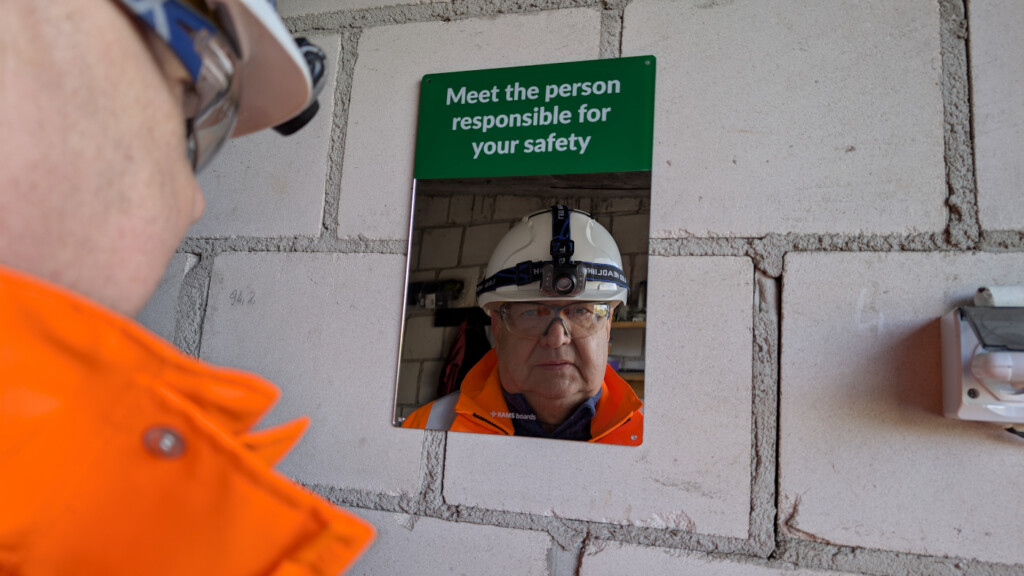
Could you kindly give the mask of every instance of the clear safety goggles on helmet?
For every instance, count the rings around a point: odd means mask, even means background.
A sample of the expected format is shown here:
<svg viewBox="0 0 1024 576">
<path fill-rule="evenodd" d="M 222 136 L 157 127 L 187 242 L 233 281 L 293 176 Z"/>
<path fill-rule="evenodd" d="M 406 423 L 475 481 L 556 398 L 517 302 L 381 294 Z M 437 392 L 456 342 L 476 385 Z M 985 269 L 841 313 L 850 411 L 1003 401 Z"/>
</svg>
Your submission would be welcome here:
<svg viewBox="0 0 1024 576">
<path fill-rule="evenodd" d="M 206 166 L 232 133 L 238 119 L 239 101 L 238 63 L 240 59 L 237 42 L 224 31 L 235 30 L 227 10 L 210 11 L 201 0 L 118 0 L 121 4 L 143 24 L 146 31 L 171 49 L 187 70 L 191 82 L 186 88 L 183 103 L 183 112 L 186 124 L 187 155 L 196 174 Z"/>
<path fill-rule="evenodd" d="M 585 338 L 599 332 L 610 319 L 614 305 L 606 302 L 574 302 L 563 305 L 552 305 L 541 302 L 509 302 L 501 305 L 498 310 L 501 319 L 507 330 L 515 335 L 527 338 L 534 338 L 547 335 L 551 327 L 556 321 L 560 322 L 568 335 L 572 338 Z"/>
<path fill-rule="evenodd" d="M 206 0 L 117 0 L 144 25 L 147 30 L 170 48 L 186 68 L 192 81 L 186 92 L 183 111 L 186 122 L 187 154 L 196 174 L 205 167 L 233 133 L 239 117 L 240 89 L 239 63 L 241 58 L 238 39 L 234 35 L 236 27 L 223 3 L 208 5 Z M 326 55 L 321 49 L 303 38 L 296 38 L 296 45 L 309 70 L 312 90 L 306 109 L 296 116 L 274 127 L 282 135 L 292 134 L 307 124 L 318 110 L 317 98 L 324 85 L 326 70 Z"/>
<path fill-rule="evenodd" d="M 237 61 L 233 50 L 226 42 L 222 35 L 212 35 L 202 31 L 196 36 L 196 47 L 202 58 L 198 77 L 186 93 L 183 112 L 186 120 L 188 157 L 196 173 L 203 169 L 228 139 L 233 131 L 238 118 L 239 91 L 236 70 Z"/>
</svg>

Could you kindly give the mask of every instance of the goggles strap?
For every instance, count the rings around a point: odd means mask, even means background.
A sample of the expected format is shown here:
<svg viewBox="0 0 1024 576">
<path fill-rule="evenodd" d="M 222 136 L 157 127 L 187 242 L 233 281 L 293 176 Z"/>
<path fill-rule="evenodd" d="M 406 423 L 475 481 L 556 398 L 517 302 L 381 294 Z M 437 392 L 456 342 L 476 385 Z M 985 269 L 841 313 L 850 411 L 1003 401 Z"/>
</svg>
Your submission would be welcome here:
<svg viewBox="0 0 1024 576">
<path fill-rule="evenodd" d="M 477 296 L 502 287 L 514 285 L 521 286 L 541 280 L 543 267 L 553 262 L 537 262 L 525 261 L 516 266 L 501 270 L 478 284 L 476 291 Z M 584 262 L 576 262 L 585 266 L 587 281 L 610 282 L 629 290 L 629 284 L 625 274 L 621 269 L 613 265 Z"/>
</svg>

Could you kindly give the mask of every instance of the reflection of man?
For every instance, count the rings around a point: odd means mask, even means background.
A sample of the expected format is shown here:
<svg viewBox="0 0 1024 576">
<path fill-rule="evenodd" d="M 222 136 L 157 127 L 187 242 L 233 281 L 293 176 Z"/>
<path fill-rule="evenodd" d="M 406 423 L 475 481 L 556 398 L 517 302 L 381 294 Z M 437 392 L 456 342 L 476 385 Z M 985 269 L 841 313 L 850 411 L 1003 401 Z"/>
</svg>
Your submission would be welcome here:
<svg viewBox="0 0 1024 576">
<path fill-rule="evenodd" d="M 403 423 L 403 427 L 542 437 L 638 446 L 642 441 L 642 404 L 628 384 L 606 364 L 612 316 L 617 305 L 625 302 L 628 289 L 619 251 L 611 235 L 588 214 L 556 205 L 550 210 L 524 218 L 504 236 L 492 254 L 485 279 L 477 288 L 478 302 L 490 316 L 495 347 L 467 375 L 460 390 L 420 408 Z"/>
<path fill-rule="evenodd" d="M 313 87 L 307 62 L 266 0 L 0 0 L 0 487 L 0 574 L 335 574 L 351 563 L 372 538 L 372 528 L 271 470 L 301 433 L 303 421 L 257 432 L 250 430 L 278 393 L 269 383 L 255 376 L 210 366 L 185 356 L 127 318 L 145 305 L 188 227 L 203 212 L 203 197 L 194 175 L 229 136 L 264 129 L 292 118 L 312 103 Z"/>
</svg>

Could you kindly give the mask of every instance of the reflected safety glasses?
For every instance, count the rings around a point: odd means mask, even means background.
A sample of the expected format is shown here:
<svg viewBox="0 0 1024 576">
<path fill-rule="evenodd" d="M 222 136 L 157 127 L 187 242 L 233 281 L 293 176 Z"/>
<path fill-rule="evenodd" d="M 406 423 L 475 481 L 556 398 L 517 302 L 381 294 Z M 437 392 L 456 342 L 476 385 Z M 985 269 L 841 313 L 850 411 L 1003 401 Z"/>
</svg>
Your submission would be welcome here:
<svg viewBox="0 0 1024 576">
<path fill-rule="evenodd" d="M 540 302 L 514 302 L 502 304 L 499 309 L 500 318 L 510 333 L 527 338 L 534 338 L 547 335 L 550 328 L 556 321 L 560 321 L 570 338 L 585 338 L 598 332 L 610 319 L 613 305 L 606 302 L 574 302 L 559 306 L 550 305 Z"/>
<path fill-rule="evenodd" d="M 235 30 L 227 10 L 218 10 L 216 15 L 201 11 L 203 3 L 192 0 L 120 0 L 121 4 L 145 24 L 146 29 L 171 49 L 186 68 L 192 81 L 186 89 L 183 110 L 186 126 L 187 153 L 194 172 L 198 173 L 206 166 L 232 133 L 238 118 L 239 92 L 237 66 L 240 58 L 237 43 L 226 31 Z"/>
</svg>

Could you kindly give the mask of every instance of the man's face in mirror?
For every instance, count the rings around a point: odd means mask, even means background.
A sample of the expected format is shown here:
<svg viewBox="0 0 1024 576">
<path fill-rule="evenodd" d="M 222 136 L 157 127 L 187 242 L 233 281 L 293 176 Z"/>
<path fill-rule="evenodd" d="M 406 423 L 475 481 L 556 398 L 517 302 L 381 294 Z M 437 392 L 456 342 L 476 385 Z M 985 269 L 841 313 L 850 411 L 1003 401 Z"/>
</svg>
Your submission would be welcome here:
<svg viewBox="0 0 1024 576">
<path fill-rule="evenodd" d="M 503 389 L 510 394 L 522 394 L 535 412 L 542 426 L 553 429 L 568 417 L 583 402 L 599 392 L 605 374 L 611 325 L 610 318 L 617 303 L 611 303 L 611 311 L 596 332 L 584 337 L 570 336 L 569 324 L 552 315 L 552 322 L 544 334 L 532 337 L 520 336 L 509 330 L 497 309 L 491 313 L 491 325 L 497 351 L 499 376 Z M 559 301 L 545 301 L 541 304 L 555 307 L 572 304 L 571 300 Z"/>
</svg>

